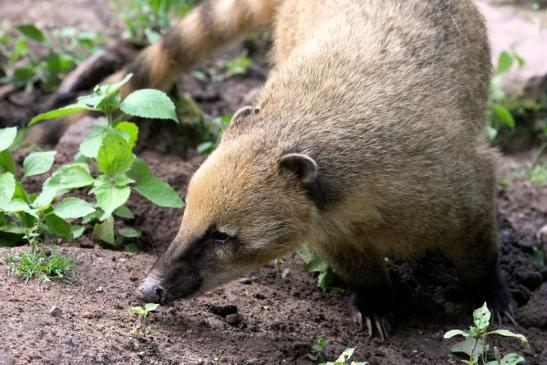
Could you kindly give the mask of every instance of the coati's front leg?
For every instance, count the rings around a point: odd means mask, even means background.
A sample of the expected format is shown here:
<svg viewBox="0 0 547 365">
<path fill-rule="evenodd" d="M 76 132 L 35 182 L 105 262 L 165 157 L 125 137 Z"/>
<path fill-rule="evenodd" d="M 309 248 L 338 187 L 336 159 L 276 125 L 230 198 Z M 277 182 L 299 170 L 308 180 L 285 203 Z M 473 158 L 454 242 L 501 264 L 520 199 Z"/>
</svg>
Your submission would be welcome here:
<svg viewBox="0 0 547 365">
<path fill-rule="evenodd" d="M 353 320 L 362 328 L 366 326 L 370 337 L 376 331 L 382 340 L 386 339 L 389 335 L 390 327 L 390 318 L 395 302 L 395 295 L 383 257 L 372 246 L 365 246 L 361 249 L 353 246 L 346 246 L 342 248 L 337 246 L 336 249 L 326 250 L 327 260 L 335 272 L 349 288 L 351 293 L 350 300 Z"/>
</svg>

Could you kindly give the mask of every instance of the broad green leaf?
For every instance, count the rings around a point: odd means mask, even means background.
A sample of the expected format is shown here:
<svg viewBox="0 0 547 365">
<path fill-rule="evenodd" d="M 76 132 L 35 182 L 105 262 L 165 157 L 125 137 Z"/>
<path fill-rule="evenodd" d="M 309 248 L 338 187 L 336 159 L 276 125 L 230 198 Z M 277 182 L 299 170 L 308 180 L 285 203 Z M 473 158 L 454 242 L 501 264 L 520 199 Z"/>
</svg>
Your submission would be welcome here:
<svg viewBox="0 0 547 365">
<path fill-rule="evenodd" d="M 26 157 L 23 163 L 24 173 L 24 177 L 27 177 L 42 174 L 50 170 L 54 162 L 56 151 L 48 151 L 44 152 L 36 152 L 32 153 Z"/>
<path fill-rule="evenodd" d="M 492 112 L 496 118 L 497 119 L 503 124 L 507 126 L 512 129 L 516 128 L 515 127 L 515 121 L 513 116 L 509 110 L 505 107 L 501 105 L 493 105 L 492 108 Z"/>
<path fill-rule="evenodd" d="M 3 210 L 8 213 L 29 212 L 30 212 L 30 208 L 27 203 L 23 200 L 19 198 L 16 198 L 4 205 Z"/>
<path fill-rule="evenodd" d="M 76 163 L 72 164 L 66 165 L 60 168 L 49 178 L 44 182 L 42 191 L 31 205 L 36 208 L 41 208 L 49 205 L 56 196 L 64 192 L 79 188 L 85 187 L 93 184 L 94 180 L 90 173 L 87 165 L 82 163 Z"/>
<path fill-rule="evenodd" d="M 497 329 L 499 330 L 495 330 L 488 333 L 491 334 L 495 334 L 507 337 L 510 337 L 518 339 L 523 343 L 528 343 L 528 341 L 526 337 L 524 335 L 515 333 L 505 329 Z"/>
<path fill-rule="evenodd" d="M 17 26 L 17 29 L 26 36 L 31 39 L 41 43 L 45 41 L 46 39 L 42 31 L 32 24 L 22 24 Z"/>
<path fill-rule="evenodd" d="M 134 159 L 135 159 L 130 146 L 123 137 L 122 137 L 115 132 L 110 130 L 105 135 L 98 153 L 97 161 L 97 165 L 100 171 L 108 175 L 115 175 L 122 174 L 128 171 L 133 163 Z"/>
<path fill-rule="evenodd" d="M 117 122 L 115 129 L 121 133 L 124 137 L 128 143 L 131 149 L 135 146 L 138 139 L 139 133 L 139 129 L 135 123 L 123 121 L 118 123 Z"/>
<path fill-rule="evenodd" d="M 182 208 L 185 206 L 184 202 L 175 190 L 170 185 L 154 176 L 150 175 L 137 183 L 133 188 L 136 191 L 144 197 L 159 206 L 170 208 Z"/>
<path fill-rule="evenodd" d="M 484 330 L 487 329 L 490 323 L 491 313 L 488 308 L 486 302 L 485 302 L 481 308 L 476 309 L 473 313 L 473 318 L 475 326 L 480 330 Z"/>
<path fill-rule="evenodd" d="M 130 308 L 131 312 L 139 316 L 141 316 L 145 315 L 146 312 L 145 309 L 139 306 L 135 306 Z"/>
<path fill-rule="evenodd" d="M 159 304 L 153 303 L 146 303 L 144 306 L 144 310 L 147 312 L 151 312 L 156 311 L 159 306 Z"/>
<path fill-rule="evenodd" d="M 309 263 L 313 258 L 314 256 L 313 254 L 306 244 L 301 244 L 303 245 L 298 246 L 296 250 L 297 254 L 301 257 L 305 264 Z"/>
<path fill-rule="evenodd" d="M 46 120 L 52 119 L 59 118 L 75 113 L 86 111 L 93 110 L 93 109 L 87 106 L 79 104 L 72 104 L 67 106 L 57 109 L 40 114 L 31 119 L 28 125 L 29 127 L 34 125 L 39 122 Z"/>
<path fill-rule="evenodd" d="M 10 233 L 13 234 L 22 235 L 26 233 L 27 231 L 28 230 L 24 227 L 13 225 L 0 225 L 0 232 Z"/>
<path fill-rule="evenodd" d="M 467 336 L 465 340 L 456 344 L 451 348 L 451 352 L 456 353 L 461 353 L 470 357 L 473 352 L 473 358 L 476 359 L 484 352 L 485 348 L 482 342 L 480 340 L 477 344 L 473 337 Z"/>
<path fill-rule="evenodd" d="M 120 108 L 124 113 L 135 116 L 152 119 L 170 119 L 178 122 L 174 103 L 172 101 L 164 92 L 153 89 L 142 89 L 133 92 L 124 99 L 120 106 Z"/>
<path fill-rule="evenodd" d="M 131 243 L 124 246 L 125 251 L 132 253 L 138 253 L 139 251 L 139 250 L 138 246 L 132 243 Z"/>
<path fill-rule="evenodd" d="M 128 173 L 128 176 L 136 181 L 136 185 L 132 188 L 144 197 L 160 207 L 180 208 L 184 208 L 184 202 L 175 190 L 171 186 L 152 175 L 148 166 L 143 160 L 137 159 Z"/>
<path fill-rule="evenodd" d="M 99 150 L 102 144 L 105 132 L 105 128 L 102 126 L 97 126 L 87 137 L 81 144 L 79 149 L 80 153 L 86 157 L 91 158 L 97 158 Z"/>
<path fill-rule="evenodd" d="M 76 239 L 80 237 L 84 234 L 85 230 L 85 227 L 81 225 L 74 225 L 71 227 L 72 233 L 73 240 L 74 239 Z"/>
<path fill-rule="evenodd" d="M 342 353 L 336 361 L 339 362 L 341 361 L 344 365 L 352 356 L 354 352 L 355 349 L 353 348 L 347 348 L 347 349 L 342 352 Z"/>
<path fill-rule="evenodd" d="M 113 177 L 114 185 L 118 187 L 123 187 L 135 182 L 134 180 L 125 175 L 117 175 Z"/>
<path fill-rule="evenodd" d="M 104 216 L 110 216 L 114 210 L 123 205 L 128 200 L 130 193 L 130 189 L 128 186 L 122 187 L 117 187 L 111 177 L 103 175 L 97 178 L 91 191 L 96 197 L 97 205 L 101 208 L 104 213 Z"/>
<path fill-rule="evenodd" d="M 308 263 L 305 264 L 305 270 L 308 272 L 325 272 L 329 267 L 327 262 L 320 256 L 315 255 Z"/>
<path fill-rule="evenodd" d="M 94 233 L 103 241 L 113 246 L 117 246 L 114 233 L 114 220 L 112 216 L 108 216 L 104 222 L 95 224 L 94 229 Z"/>
<path fill-rule="evenodd" d="M 0 173 L 3 171 L 8 172 L 12 172 L 10 173 L 15 174 L 16 168 L 15 162 L 12 157 L 9 151 L 5 150 L 0 152 Z"/>
<path fill-rule="evenodd" d="M 86 216 L 94 212 L 95 210 L 92 205 L 85 201 L 81 199 L 73 197 L 66 198 L 54 208 L 55 214 L 62 218 L 67 219 L 81 218 Z"/>
<path fill-rule="evenodd" d="M 133 213 L 130 209 L 125 206 L 120 206 L 120 207 L 114 210 L 113 213 L 115 215 L 122 218 L 129 219 L 134 219 L 135 217 Z"/>
<path fill-rule="evenodd" d="M 129 227 L 125 227 L 119 230 L 118 229 L 118 234 L 124 237 L 129 238 L 140 238 L 142 235 L 143 234 L 139 231 L 133 228 Z"/>
<path fill-rule="evenodd" d="M 0 175 L 0 210 L 3 210 L 4 208 L 12 199 L 16 189 L 16 183 L 14 175 L 9 172 Z"/>
<path fill-rule="evenodd" d="M 455 336 L 462 336 L 467 337 L 470 335 L 466 332 L 461 330 L 457 330 L 457 329 L 455 330 L 451 330 L 445 333 L 443 337 L 445 339 L 449 339 Z"/>
<path fill-rule="evenodd" d="M 12 127 L 8 128 L 4 128 L 0 129 L 0 151 L 3 151 L 8 149 L 13 143 L 17 135 L 17 128 L 15 127 Z"/>
<path fill-rule="evenodd" d="M 71 226 L 69 222 L 53 213 L 45 214 L 45 222 L 47 226 L 54 234 L 67 240 L 72 239 L 73 235 Z"/>
<path fill-rule="evenodd" d="M 525 361 L 525 359 L 521 356 L 515 353 L 511 353 L 506 355 L 502 358 L 500 362 L 496 361 L 497 360 L 487 362 L 485 365 L 516 365 Z"/>
<path fill-rule="evenodd" d="M 513 64 L 513 57 L 509 52 L 505 51 L 503 51 L 499 56 L 495 73 L 498 75 L 505 73 L 510 70 Z"/>
</svg>

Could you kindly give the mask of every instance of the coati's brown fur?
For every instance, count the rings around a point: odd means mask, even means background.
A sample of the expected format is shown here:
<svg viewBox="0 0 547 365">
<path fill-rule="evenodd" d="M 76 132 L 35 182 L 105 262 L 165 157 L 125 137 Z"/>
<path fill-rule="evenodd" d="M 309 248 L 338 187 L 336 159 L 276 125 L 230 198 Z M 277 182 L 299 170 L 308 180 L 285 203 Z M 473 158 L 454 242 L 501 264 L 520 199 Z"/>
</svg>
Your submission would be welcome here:
<svg viewBox="0 0 547 365">
<path fill-rule="evenodd" d="M 253 108 L 244 109 L 233 121 L 217 149 L 198 170 L 189 185 L 186 208 L 179 234 L 140 287 L 142 297 L 150 301 L 166 300 L 199 293 L 223 283 L 294 248 L 306 240 L 318 250 L 353 291 L 358 321 L 361 313 L 376 322 L 380 333 L 384 332 L 382 317 L 390 310 L 394 295 L 383 258 L 410 258 L 430 248 L 438 248 L 457 266 L 462 282 L 501 313 L 510 310 L 509 299 L 497 268 L 494 154 L 482 136 L 491 70 L 489 49 L 482 18 L 470 0 L 220 0 L 203 2 L 157 43 L 147 48 L 127 70 L 135 74 L 129 88 L 149 86 L 167 89 L 180 74 L 221 45 L 255 29 L 272 27 L 274 36 L 273 69 Z"/>
</svg>

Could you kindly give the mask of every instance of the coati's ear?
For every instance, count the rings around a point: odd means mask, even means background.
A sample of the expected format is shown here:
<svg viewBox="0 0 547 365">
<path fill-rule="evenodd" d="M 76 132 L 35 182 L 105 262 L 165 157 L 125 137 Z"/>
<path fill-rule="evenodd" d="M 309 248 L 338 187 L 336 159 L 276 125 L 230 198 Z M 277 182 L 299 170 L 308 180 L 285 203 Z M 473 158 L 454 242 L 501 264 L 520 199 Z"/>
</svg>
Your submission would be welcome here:
<svg viewBox="0 0 547 365">
<path fill-rule="evenodd" d="M 281 157 L 279 161 L 279 165 L 281 169 L 285 169 L 292 172 L 300 179 L 301 183 L 305 186 L 311 186 L 316 180 L 318 173 L 318 165 L 312 158 L 305 154 L 297 153 L 290 153 Z"/>
<path fill-rule="evenodd" d="M 237 120 L 238 119 L 244 118 L 257 113 L 260 111 L 260 107 L 255 107 L 248 106 L 241 108 L 236 111 L 236 112 L 233 116 L 231 121 L 233 122 Z"/>
</svg>

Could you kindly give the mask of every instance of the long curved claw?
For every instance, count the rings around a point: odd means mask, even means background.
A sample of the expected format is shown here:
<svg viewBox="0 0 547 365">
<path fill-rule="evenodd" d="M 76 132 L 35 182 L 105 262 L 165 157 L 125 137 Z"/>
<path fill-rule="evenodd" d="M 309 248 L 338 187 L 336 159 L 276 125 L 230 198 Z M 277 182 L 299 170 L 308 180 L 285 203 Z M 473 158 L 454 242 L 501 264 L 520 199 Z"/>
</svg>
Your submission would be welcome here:
<svg viewBox="0 0 547 365">
<path fill-rule="evenodd" d="M 368 336 L 371 337 L 373 336 L 373 330 L 371 321 L 369 317 L 367 315 L 366 320 L 367 328 L 368 332 Z"/>
<path fill-rule="evenodd" d="M 518 326 L 518 322 L 514 319 L 514 314 L 511 308 L 510 309 L 503 312 L 503 315 L 508 318 L 513 325 Z"/>
</svg>

